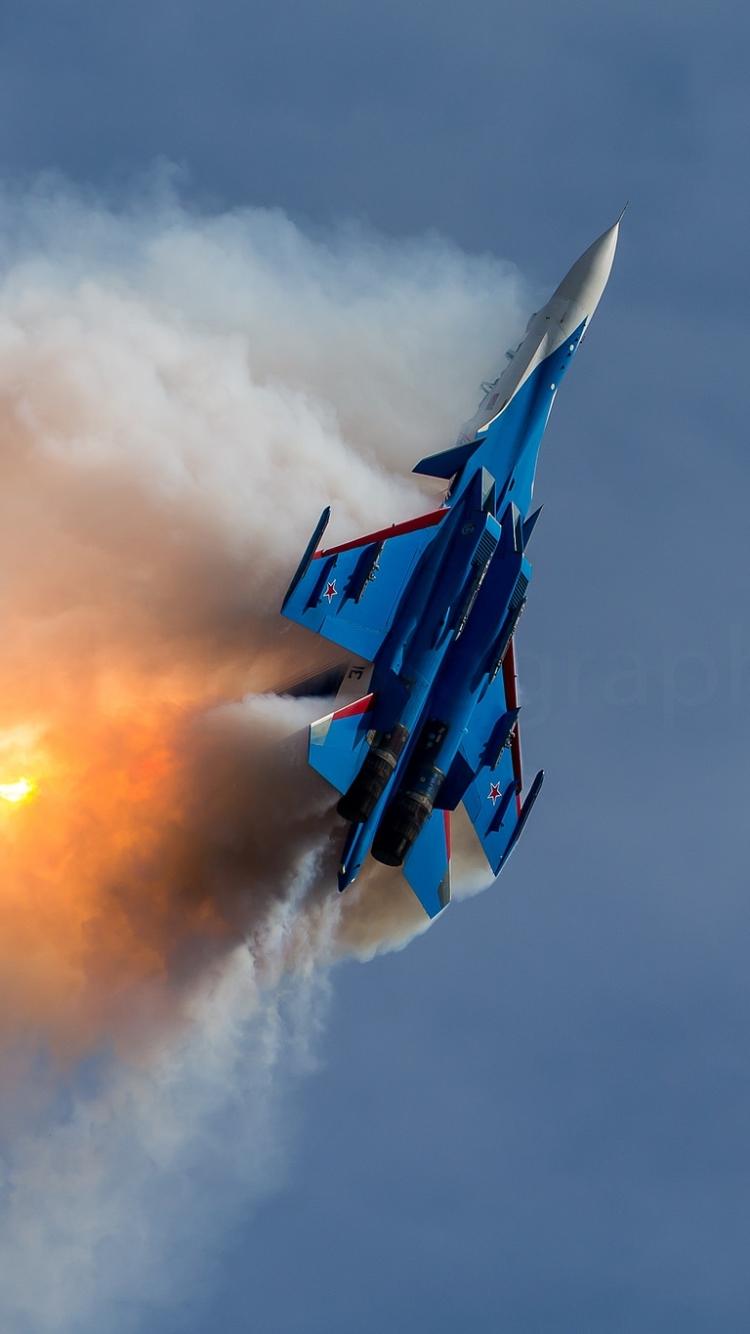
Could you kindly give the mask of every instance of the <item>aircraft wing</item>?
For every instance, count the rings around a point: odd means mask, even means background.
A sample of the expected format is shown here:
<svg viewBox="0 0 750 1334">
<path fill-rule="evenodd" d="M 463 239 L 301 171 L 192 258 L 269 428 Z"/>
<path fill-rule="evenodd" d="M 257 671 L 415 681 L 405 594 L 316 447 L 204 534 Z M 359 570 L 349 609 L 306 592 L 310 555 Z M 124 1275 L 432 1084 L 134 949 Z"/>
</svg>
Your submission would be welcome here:
<svg viewBox="0 0 750 1334">
<path fill-rule="evenodd" d="M 284 615 L 362 658 L 372 662 L 390 629 L 403 589 L 448 510 L 440 509 L 406 522 L 327 549 L 319 549 L 318 545 L 328 522 L 331 510 L 325 509 L 290 586 L 282 607 Z"/>
<path fill-rule="evenodd" d="M 462 784 L 460 774 L 453 776 L 464 789 L 462 799 L 491 869 L 497 875 L 517 842 L 542 784 L 543 770 L 538 773 L 524 802 L 521 797 L 523 786 L 514 643 L 512 639 L 499 671 L 476 706 L 459 753 L 459 765 L 465 776 Z"/>
</svg>

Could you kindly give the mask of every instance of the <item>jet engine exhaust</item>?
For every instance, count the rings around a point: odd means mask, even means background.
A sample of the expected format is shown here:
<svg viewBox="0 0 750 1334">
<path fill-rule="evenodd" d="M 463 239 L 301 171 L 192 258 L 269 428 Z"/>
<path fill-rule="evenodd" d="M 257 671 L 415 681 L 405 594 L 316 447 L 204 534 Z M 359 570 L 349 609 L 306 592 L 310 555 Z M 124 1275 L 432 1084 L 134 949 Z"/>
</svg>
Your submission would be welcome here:
<svg viewBox="0 0 750 1334">
<path fill-rule="evenodd" d="M 337 805 L 337 813 L 352 823 L 364 822 L 372 813 L 396 767 L 409 735 L 408 729 L 400 722 L 390 731 L 384 734 L 379 743 L 370 750 L 361 768 L 347 791 L 340 799 Z"/>
<path fill-rule="evenodd" d="M 418 751 L 404 785 L 386 811 L 373 843 L 372 856 L 384 865 L 396 867 L 401 865 L 431 815 L 445 776 L 433 761 L 433 757 L 440 746 L 447 731 L 447 725 L 441 722 L 432 722 L 428 727 L 426 739 Z"/>
</svg>

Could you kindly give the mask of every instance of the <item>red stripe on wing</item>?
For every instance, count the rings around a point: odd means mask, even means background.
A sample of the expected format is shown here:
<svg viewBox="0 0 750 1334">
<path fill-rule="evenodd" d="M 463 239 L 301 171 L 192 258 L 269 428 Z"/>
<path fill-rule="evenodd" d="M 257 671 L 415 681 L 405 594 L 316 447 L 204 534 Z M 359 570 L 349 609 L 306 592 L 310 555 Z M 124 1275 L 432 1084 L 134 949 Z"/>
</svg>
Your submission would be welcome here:
<svg viewBox="0 0 750 1334">
<path fill-rule="evenodd" d="M 518 708 L 517 673 L 514 640 L 512 638 L 502 662 L 503 679 L 506 698 L 506 708 L 510 710 Z M 517 783 L 516 802 L 517 810 L 520 815 L 521 807 L 521 793 L 523 785 L 520 729 L 517 723 L 510 745 L 514 775 Z"/>
<path fill-rule="evenodd" d="M 434 526 L 441 522 L 449 511 L 444 507 L 413 519 L 369 534 L 333 547 L 319 550 L 314 553 L 313 559 L 318 559 L 368 545 L 413 531 Z"/>
<path fill-rule="evenodd" d="M 337 720 L 366 713 L 372 708 L 375 697 L 375 693 L 371 693 L 334 712 L 332 716 L 332 720 Z"/>
</svg>

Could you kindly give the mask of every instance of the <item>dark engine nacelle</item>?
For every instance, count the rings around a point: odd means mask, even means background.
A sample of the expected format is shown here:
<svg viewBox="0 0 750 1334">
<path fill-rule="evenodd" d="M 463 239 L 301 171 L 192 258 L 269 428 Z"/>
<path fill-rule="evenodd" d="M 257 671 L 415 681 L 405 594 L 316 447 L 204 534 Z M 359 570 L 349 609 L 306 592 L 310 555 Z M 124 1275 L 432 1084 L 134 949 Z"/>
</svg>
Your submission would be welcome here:
<svg viewBox="0 0 750 1334">
<path fill-rule="evenodd" d="M 443 771 L 433 762 L 447 730 L 447 725 L 433 720 L 427 726 L 424 740 L 419 747 L 402 786 L 386 810 L 372 846 L 372 856 L 384 865 L 400 866 L 431 815 L 445 776 Z"/>
<path fill-rule="evenodd" d="M 409 733 L 402 724 L 397 724 L 392 730 L 382 735 L 378 743 L 371 748 L 361 768 L 347 791 L 340 799 L 337 805 L 337 811 L 345 819 L 353 823 L 363 822 L 369 817 L 392 775 L 405 746 Z"/>
</svg>

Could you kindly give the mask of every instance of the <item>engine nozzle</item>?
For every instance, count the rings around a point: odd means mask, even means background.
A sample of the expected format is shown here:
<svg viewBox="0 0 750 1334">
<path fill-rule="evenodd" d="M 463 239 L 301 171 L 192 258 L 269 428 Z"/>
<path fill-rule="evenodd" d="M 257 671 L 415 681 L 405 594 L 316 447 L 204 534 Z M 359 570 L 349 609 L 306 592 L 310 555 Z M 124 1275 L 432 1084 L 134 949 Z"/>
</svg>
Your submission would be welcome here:
<svg viewBox="0 0 750 1334">
<path fill-rule="evenodd" d="M 434 760 L 447 730 L 447 724 L 433 720 L 428 726 L 424 740 L 419 746 L 414 761 L 410 766 L 404 784 L 388 807 L 377 831 L 372 847 L 372 856 L 383 864 L 396 867 L 402 864 L 432 813 L 445 776 Z"/>
<path fill-rule="evenodd" d="M 368 819 L 375 807 L 394 771 L 409 735 L 408 729 L 399 723 L 390 731 L 382 735 L 379 742 L 372 747 L 346 793 L 341 797 L 337 805 L 337 813 L 352 823 L 361 823 Z"/>
</svg>

